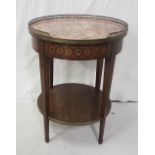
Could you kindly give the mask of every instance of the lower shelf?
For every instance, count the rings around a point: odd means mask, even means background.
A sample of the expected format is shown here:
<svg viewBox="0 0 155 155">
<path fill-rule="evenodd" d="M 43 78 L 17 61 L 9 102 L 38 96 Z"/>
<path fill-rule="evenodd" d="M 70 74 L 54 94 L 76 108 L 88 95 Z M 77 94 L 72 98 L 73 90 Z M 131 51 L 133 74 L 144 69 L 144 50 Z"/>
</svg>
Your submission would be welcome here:
<svg viewBox="0 0 155 155">
<path fill-rule="evenodd" d="M 94 122 L 98 121 L 100 117 L 100 113 L 101 95 L 101 90 L 99 93 L 95 92 L 95 91 L 94 87 L 89 86 L 80 84 L 61 84 L 63 85 L 58 85 L 53 87 L 50 91 L 49 115 L 49 119 L 60 123 L 72 125 L 85 125 Z M 41 94 L 38 99 L 38 103 L 39 109 L 43 115 L 43 95 Z M 107 116 L 110 111 L 111 107 L 111 104 L 110 99 L 106 107 L 106 114 Z"/>
</svg>

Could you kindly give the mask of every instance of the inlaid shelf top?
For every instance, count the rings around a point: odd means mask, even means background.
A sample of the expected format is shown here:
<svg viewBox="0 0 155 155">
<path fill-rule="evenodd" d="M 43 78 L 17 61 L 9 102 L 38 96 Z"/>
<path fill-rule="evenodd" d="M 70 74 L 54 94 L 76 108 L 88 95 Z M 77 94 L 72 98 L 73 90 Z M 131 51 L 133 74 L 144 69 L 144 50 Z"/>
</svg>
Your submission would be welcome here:
<svg viewBox="0 0 155 155">
<path fill-rule="evenodd" d="M 31 34 L 41 39 L 50 41 L 59 42 L 71 42 L 80 43 L 83 41 L 88 42 L 86 43 L 91 43 L 95 41 L 99 42 L 111 39 L 113 39 L 125 36 L 125 35 L 127 31 L 127 24 L 123 21 L 118 19 L 107 17 L 102 16 L 86 15 L 71 15 L 67 14 L 69 15 L 59 15 L 47 16 L 36 18 L 30 21 L 29 24 L 29 30 Z"/>
</svg>

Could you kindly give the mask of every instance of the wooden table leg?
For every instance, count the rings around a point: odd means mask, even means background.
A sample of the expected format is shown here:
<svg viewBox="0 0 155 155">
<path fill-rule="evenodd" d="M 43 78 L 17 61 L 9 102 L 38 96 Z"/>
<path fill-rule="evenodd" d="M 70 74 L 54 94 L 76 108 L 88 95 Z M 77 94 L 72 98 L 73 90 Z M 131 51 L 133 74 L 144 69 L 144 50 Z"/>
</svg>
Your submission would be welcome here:
<svg viewBox="0 0 155 155">
<path fill-rule="evenodd" d="M 42 92 L 44 101 L 44 124 L 45 138 L 45 142 L 49 142 L 49 120 L 48 116 L 49 106 L 49 97 L 50 81 L 50 62 L 49 58 L 45 56 L 41 53 L 39 55 L 40 65 L 41 81 Z"/>
<path fill-rule="evenodd" d="M 53 69 L 54 59 L 52 59 L 54 58 L 50 59 L 50 88 L 53 88 Z"/>
<path fill-rule="evenodd" d="M 112 81 L 113 71 L 115 60 L 115 55 L 113 55 L 109 58 L 105 58 L 104 76 L 103 86 L 102 101 L 101 109 L 100 120 L 99 138 L 98 142 L 100 143 L 98 144 L 102 144 L 103 140 L 104 131 L 106 119 L 105 112 L 105 108 L 109 98 L 111 86 Z"/>
<path fill-rule="evenodd" d="M 103 59 L 97 59 L 96 72 L 96 81 L 95 88 L 96 92 L 99 92 L 100 90 L 101 79 L 102 75 L 103 63 Z"/>
</svg>

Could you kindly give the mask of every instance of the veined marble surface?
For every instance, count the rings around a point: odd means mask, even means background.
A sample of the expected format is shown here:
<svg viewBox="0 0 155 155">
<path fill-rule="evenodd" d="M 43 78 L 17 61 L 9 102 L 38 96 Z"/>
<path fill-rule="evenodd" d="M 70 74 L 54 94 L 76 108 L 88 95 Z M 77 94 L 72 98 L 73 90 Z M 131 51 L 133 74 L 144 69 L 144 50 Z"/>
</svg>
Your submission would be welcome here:
<svg viewBox="0 0 155 155">
<path fill-rule="evenodd" d="M 33 28 L 40 31 L 47 32 L 51 37 L 56 38 L 62 39 L 81 40 L 85 40 L 102 39 L 106 38 L 111 34 L 119 32 L 125 30 L 126 28 L 123 24 L 113 21 L 106 19 L 84 18 L 79 18 L 73 17 L 75 18 L 57 18 L 53 19 L 41 20 L 37 22 L 32 24 L 32 28 Z"/>
</svg>

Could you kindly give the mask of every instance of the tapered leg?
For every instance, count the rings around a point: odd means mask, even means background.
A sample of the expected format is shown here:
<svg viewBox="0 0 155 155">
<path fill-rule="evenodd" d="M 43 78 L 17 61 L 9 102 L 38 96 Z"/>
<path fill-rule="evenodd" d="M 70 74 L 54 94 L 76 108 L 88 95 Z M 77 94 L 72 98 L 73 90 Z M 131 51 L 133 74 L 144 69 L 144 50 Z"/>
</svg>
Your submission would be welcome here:
<svg viewBox="0 0 155 155">
<path fill-rule="evenodd" d="M 45 138 L 45 142 L 49 142 L 49 120 L 48 116 L 49 104 L 49 97 L 50 81 L 50 63 L 49 58 L 40 53 L 39 56 L 40 64 L 41 80 L 42 91 L 43 95 L 44 103 L 44 124 Z"/>
<path fill-rule="evenodd" d="M 102 144 L 103 140 L 104 131 L 106 119 L 105 112 L 105 108 L 109 98 L 111 86 L 112 81 L 113 71 L 115 60 L 115 55 L 111 55 L 113 56 L 109 58 L 105 58 L 105 62 L 104 75 L 103 87 L 102 100 L 101 110 L 100 117 L 100 122 L 99 137 L 99 141 L 98 139 L 99 144 Z"/>
<path fill-rule="evenodd" d="M 99 92 L 100 91 L 100 87 L 102 74 L 103 63 L 103 59 L 97 59 L 96 72 L 96 81 L 95 88 L 96 92 Z"/>
<path fill-rule="evenodd" d="M 53 69 L 54 59 L 50 59 L 50 88 L 53 88 Z"/>
</svg>

